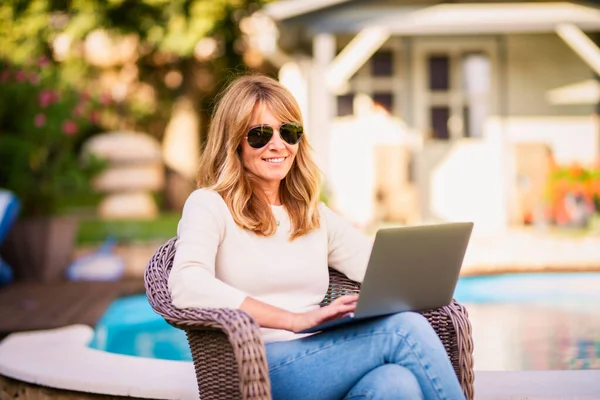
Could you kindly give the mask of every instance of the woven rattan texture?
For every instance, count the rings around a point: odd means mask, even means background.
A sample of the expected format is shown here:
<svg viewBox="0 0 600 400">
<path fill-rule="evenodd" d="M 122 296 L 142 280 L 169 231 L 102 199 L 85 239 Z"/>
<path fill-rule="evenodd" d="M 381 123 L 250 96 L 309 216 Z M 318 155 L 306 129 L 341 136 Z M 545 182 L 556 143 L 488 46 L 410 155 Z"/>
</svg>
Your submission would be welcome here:
<svg viewBox="0 0 600 400">
<path fill-rule="evenodd" d="M 172 238 L 159 248 L 149 262 L 144 275 L 147 297 L 153 309 L 172 325 L 186 332 L 194 363 L 199 391 L 199 395 L 202 400 L 232 399 L 255 400 L 270 400 L 270 384 L 264 346 L 258 326 L 249 315 L 239 309 L 221 309 L 199 308 L 177 309 L 172 304 L 167 284 L 175 252 L 175 244 L 176 238 Z M 474 399 L 473 385 L 474 379 L 472 354 L 473 350 L 471 327 L 466 309 L 454 300 L 450 305 L 423 313 L 439 336 L 448 354 L 468 400 Z M 330 287 L 320 306 L 325 305 L 342 295 L 359 292 L 360 284 L 350 280 L 344 275 L 330 268 Z"/>
</svg>

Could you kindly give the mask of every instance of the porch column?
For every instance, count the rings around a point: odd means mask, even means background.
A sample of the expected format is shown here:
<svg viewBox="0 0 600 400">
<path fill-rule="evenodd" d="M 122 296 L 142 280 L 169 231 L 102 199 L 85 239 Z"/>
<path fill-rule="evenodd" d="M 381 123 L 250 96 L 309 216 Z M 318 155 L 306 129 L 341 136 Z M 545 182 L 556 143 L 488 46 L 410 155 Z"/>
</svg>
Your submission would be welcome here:
<svg viewBox="0 0 600 400">
<path fill-rule="evenodd" d="M 316 162 L 323 173 L 326 180 L 330 177 L 331 126 L 331 120 L 335 109 L 334 98 L 327 84 L 327 71 L 330 64 L 335 57 L 336 47 L 335 35 L 329 33 L 317 33 L 313 39 L 313 64 L 310 72 L 309 85 L 309 119 L 307 129 L 307 133 L 313 147 Z"/>
<path fill-rule="evenodd" d="M 309 92 L 308 81 L 312 64 L 309 58 L 299 57 L 292 61 L 288 62 L 281 66 L 278 75 L 280 83 L 288 89 L 293 94 L 299 105 L 303 118 L 304 124 L 307 128 L 310 124 L 310 115 L 308 94 Z"/>
</svg>

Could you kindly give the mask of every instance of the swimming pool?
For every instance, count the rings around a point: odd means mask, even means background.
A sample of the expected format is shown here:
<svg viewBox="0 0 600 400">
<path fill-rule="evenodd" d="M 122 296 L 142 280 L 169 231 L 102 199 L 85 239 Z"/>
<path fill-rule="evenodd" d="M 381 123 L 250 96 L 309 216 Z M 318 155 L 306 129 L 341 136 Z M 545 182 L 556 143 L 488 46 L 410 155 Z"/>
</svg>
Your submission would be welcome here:
<svg viewBox="0 0 600 400">
<path fill-rule="evenodd" d="M 455 293 L 455 298 L 467 307 L 473 327 L 475 369 L 494 370 L 600 369 L 600 273 L 539 274 L 514 274 L 460 278 Z M 184 332 L 170 326 L 159 316 L 153 312 L 144 295 L 136 295 L 119 299 L 112 303 L 97 325 L 90 347 L 114 353 L 170 360 L 192 360 Z"/>
</svg>

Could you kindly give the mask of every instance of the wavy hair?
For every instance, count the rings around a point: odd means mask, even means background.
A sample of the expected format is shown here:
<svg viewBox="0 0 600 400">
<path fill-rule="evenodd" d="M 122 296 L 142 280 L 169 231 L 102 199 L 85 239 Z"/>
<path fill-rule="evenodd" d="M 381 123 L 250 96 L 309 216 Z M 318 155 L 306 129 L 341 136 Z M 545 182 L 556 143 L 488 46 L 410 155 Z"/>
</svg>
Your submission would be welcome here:
<svg viewBox="0 0 600 400">
<path fill-rule="evenodd" d="M 302 123 L 302 116 L 297 102 L 291 93 L 277 81 L 264 75 L 253 74 L 239 77 L 228 84 L 218 97 L 209 128 L 207 141 L 200 162 L 197 178 L 197 186 L 208 188 L 219 193 L 227 205 L 236 224 L 261 236 L 271 236 L 276 232 L 277 224 L 264 193 L 256 182 L 256 177 L 244 168 L 239 150 L 241 142 L 249 129 L 253 111 L 256 104 L 267 105 L 279 120 Z M 319 227 L 319 192 L 320 186 L 319 171 L 311 155 L 309 143 L 305 134 L 298 145 L 297 154 L 290 170 L 280 184 L 279 191 L 280 200 L 289 215 L 291 222 L 291 241 Z"/>
</svg>

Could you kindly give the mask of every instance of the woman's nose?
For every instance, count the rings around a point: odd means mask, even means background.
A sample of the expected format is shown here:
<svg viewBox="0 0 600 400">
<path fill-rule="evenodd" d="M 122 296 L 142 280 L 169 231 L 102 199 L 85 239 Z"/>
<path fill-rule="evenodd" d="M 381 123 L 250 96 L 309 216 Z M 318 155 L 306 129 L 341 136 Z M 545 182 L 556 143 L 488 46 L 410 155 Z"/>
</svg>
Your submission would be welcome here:
<svg viewBox="0 0 600 400">
<path fill-rule="evenodd" d="M 269 143 L 269 147 L 273 149 L 281 149 L 285 148 L 285 144 L 282 138 L 281 137 L 279 130 L 274 130 L 273 136 L 270 142 Z"/>
</svg>

